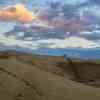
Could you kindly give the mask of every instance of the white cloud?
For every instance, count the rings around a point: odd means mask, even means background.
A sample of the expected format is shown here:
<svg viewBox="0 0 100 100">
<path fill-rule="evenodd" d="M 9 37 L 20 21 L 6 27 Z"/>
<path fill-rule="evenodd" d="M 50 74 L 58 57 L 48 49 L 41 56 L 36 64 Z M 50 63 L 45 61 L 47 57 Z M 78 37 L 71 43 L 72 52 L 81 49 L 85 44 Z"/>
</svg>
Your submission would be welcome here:
<svg viewBox="0 0 100 100">
<path fill-rule="evenodd" d="M 100 45 L 97 43 L 89 40 L 83 39 L 85 38 L 73 37 L 69 37 L 71 38 L 66 38 L 62 40 L 60 39 L 52 39 L 44 40 L 40 40 L 39 39 L 38 44 L 40 43 L 41 44 L 48 44 L 46 46 L 50 48 L 67 48 L 72 47 L 79 48 L 77 47 L 82 48 L 91 48 L 100 47 Z"/>
<path fill-rule="evenodd" d="M 93 32 L 89 31 L 83 31 L 79 33 L 82 35 L 93 34 Z"/>
<path fill-rule="evenodd" d="M 100 47 L 99 42 L 95 42 L 90 40 L 88 40 L 84 38 L 74 37 L 69 37 L 68 39 L 68 37 L 64 39 L 46 39 L 33 41 L 32 38 L 27 39 L 27 38 L 24 40 L 22 40 L 16 39 L 16 36 L 12 36 L 6 37 L 2 34 L 1 36 L 0 34 L 0 44 L 4 44 L 2 45 L 7 46 L 13 47 L 15 46 L 23 48 L 36 49 L 41 48 L 39 47 L 54 48 L 60 48 L 64 49 L 65 48 L 91 48 Z"/>
<path fill-rule="evenodd" d="M 6 22 L 8 23 L 2 22 L 0 22 L 0 33 L 4 33 L 9 31 L 13 29 L 15 25 L 14 23 L 10 23 Z"/>
<path fill-rule="evenodd" d="M 97 9 L 100 9 L 100 7 L 96 5 L 95 6 L 91 6 L 83 7 L 79 9 L 79 12 L 81 16 L 84 14 L 84 11 L 88 11 L 88 12 L 97 17 L 100 17 L 100 10 Z"/>
<path fill-rule="evenodd" d="M 17 37 L 23 37 L 24 36 L 24 32 L 19 32 L 18 34 L 17 32 Z"/>
<path fill-rule="evenodd" d="M 32 48 L 32 43 L 33 45 L 32 41 L 29 41 L 17 40 L 15 36 L 13 36 L 5 37 L 4 35 L 0 35 L 0 43 L 6 46 L 16 46 L 26 48 Z"/>
</svg>

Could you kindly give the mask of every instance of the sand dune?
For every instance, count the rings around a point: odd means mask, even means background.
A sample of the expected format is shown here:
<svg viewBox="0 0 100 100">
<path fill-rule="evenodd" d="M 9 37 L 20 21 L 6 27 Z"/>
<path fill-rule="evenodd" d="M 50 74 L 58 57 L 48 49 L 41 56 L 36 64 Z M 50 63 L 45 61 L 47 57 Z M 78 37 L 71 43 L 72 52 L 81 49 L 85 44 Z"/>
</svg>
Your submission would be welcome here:
<svg viewBox="0 0 100 100">
<path fill-rule="evenodd" d="M 89 86 L 76 82 L 72 81 L 67 78 L 67 73 L 64 77 L 64 73 L 68 71 L 66 70 L 65 72 L 61 70 L 62 68 L 56 66 L 63 64 L 67 64 L 66 60 L 65 60 L 61 57 L 36 56 L 36 55 L 33 56 L 28 54 L 12 52 L 3 52 L 1 53 L 0 54 L 0 98 L 3 100 L 100 100 L 100 89 L 95 87 Z M 77 63 L 81 62 L 77 60 L 75 61 L 76 63 L 79 62 Z M 85 62 L 84 61 L 80 63 L 80 64 Z M 92 61 L 93 65 L 94 63 Z M 87 63 L 90 64 L 92 64 L 91 63 Z M 71 75 L 70 73 L 69 75 Z M 58 63 L 59 62 L 61 63 Z M 55 73 L 56 72 L 58 73 Z"/>
</svg>

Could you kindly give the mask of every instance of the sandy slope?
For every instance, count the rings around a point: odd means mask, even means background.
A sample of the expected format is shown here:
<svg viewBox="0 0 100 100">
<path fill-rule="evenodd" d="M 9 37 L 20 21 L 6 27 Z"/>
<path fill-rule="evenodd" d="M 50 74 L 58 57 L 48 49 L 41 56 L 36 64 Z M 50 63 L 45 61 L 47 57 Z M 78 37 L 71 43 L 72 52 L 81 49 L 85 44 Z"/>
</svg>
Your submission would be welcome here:
<svg viewBox="0 0 100 100">
<path fill-rule="evenodd" d="M 42 69 L 33 65 L 23 62 L 15 57 L 17 56 L 12 56 L 7 58 L 7 56 L 3 57 L 5 58 L 0 59 L 0 100 L 100 100 L 100 89 L 88 86 L 75 82 L 71 81 L 66 78 L 62 77 L 58 75 Z"/>
</svg>

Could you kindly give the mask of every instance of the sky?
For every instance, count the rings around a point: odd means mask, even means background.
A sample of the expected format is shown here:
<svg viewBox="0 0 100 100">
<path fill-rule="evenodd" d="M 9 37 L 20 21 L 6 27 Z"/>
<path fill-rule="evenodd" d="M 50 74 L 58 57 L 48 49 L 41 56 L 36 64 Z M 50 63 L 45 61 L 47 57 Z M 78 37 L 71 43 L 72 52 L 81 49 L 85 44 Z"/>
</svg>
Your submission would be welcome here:
<svg viewBox="0 0 100 100">
<path fill-rule="evenodd" d="M 20 47 L 25 47 L 33 49 L 35 48 L 39 48 L 45 44 L 45 47 L 52 48 L 65 48 L 69 47 L 82 48 L 100 48 L 100 44 L 99 46 L 100 40 L 100 11 L 97 9 L 100 9 L 99 0 L 52 0 L 41 0 L 41 3 L 40 0 L 1 0 L 0 3 L 0 43 L 11 46 L 16 46 L 16 45 Z M 54 37 L 51 38 L 50 35 L 49 30 L 57 31 L 57 28 L 58 29 L 62 30 L 62 35 L 60 38 L 57 38 L 57 32 L 55 33 Z M 17 34 L 12 33 L 7 37 L 4 35 L 10 32 L 8 31 L 14 32 L 15 26 L 18 25 L 19 28 L 21 23 L 21 28 L 23 28 L 24 27 L 26 31 L 20 30 L 22 31 L 15 32 Z M 38 26 L 42 28 L 40 29 L 46 29 L 48 30 L 47 37 L 41 31 L 42 30 L 36 30 L 32 27 L 36 27 Z M 23 36 L 28 33 L 27 31 L 32 32 L 29 30 L 32 30 L 33 33 L 32 36 L 28 38 L 24 38 L 24 40 L 21 40 L 21 37 L 25 37 Z M 37 34 L 37 40 L 33 40 L 34 37 L 33 34 L 35 34 L 36 32 Z M 43 35 L 38 34 L 38 32 L 41 32 L 42 34 Z M 61 38 L 63 35 L 63 39 L 61 39 Z M 34 29 L 35 31 L 35 33 L 33 31 Z M 2 27 L 6 26 L 5 27 L 5 28 Z M 43 39 L 40 38 L 43 37 Z M 63 33 L 64 30 L 64 35 Z"/>
</svg>

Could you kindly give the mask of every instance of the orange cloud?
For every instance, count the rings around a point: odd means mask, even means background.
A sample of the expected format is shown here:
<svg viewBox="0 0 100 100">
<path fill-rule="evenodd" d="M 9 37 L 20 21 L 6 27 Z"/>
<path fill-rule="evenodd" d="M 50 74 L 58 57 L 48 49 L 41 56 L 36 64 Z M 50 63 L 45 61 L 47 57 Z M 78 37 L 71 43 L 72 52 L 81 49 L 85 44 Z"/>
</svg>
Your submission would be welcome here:
<svg viewBox="0 0 100 100">
<path fill-rule="evenodd" d="M 35 13 L 33 13 L 26 8 L 25 7 L 25 6 L 21 4 L 17 4 L 17 5 L 4 8 L 0 10 L 0 20 L 7 21 L 13 21 L 14 20 L 19 21 L 25 23 L 30 22 L 35 19 L 37 19 L 36 15 L 33 14 Z"/>
</svg>

